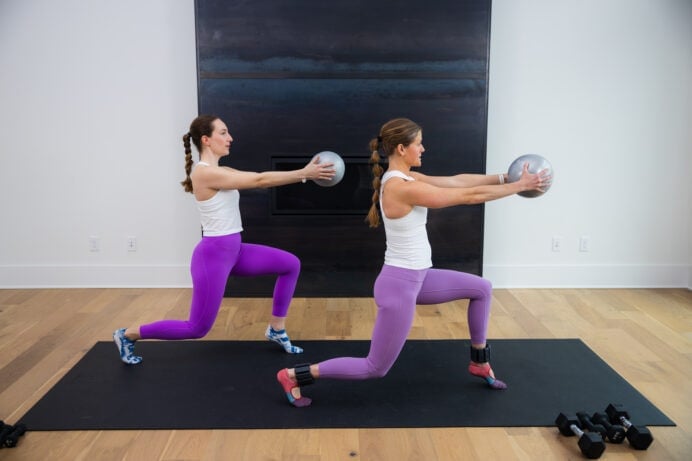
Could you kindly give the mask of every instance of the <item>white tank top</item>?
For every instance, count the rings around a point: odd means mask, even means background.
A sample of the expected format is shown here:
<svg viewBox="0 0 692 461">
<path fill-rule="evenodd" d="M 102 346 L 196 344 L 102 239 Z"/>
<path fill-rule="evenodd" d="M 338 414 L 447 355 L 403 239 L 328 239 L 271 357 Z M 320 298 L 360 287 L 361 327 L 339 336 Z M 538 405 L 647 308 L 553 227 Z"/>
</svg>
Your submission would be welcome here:
<svg viewBox="0 0 692 461">
<path fill-rule="evenodd" d="M 411 182 L 416 179 L 396 170 L 389 170 L 382 176 L 380 192 L 380 208 L 386 235 L 386 247 L 384 263 L 388 265 L 410 269 L 418 270 L 432 267 L 431 250 L 426 228 L 428 208 L 415 205 L 408 214 L 400 218 L 392 219 L 387 218 L 383 210 L 382 203 L 385 182 L 394 176 Z"/>
<path fill-rule="evenodd" d="M 218 190 L 216 194 L 207 200 L 201 201 L 195 200 L 200 213 L 203 236 L 222 236 L 237 233 L 243 231 L 241 217 L 239 207 L 239 194 L 238 190 L 231 189 L 229 190 Z M 198 165 L 209 166 L 206 162 L 198 162 Z"/>
</svg>

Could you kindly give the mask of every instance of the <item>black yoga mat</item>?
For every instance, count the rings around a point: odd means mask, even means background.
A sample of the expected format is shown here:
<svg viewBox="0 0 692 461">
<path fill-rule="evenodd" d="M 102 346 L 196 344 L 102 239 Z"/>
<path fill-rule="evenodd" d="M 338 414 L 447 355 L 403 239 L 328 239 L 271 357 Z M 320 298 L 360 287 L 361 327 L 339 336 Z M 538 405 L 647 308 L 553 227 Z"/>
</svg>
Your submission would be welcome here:
<svg viewBox="0 0 692 461">
<path fill-rule="evenodd" d="M 409 427 L 481 427 L 552 426 L 558 412 L 603 411 L 609 403 L 624 403 L 636 425 L 676 425 L 578 339 L 533 339 L 529 340 L 492 340 L 493 367 L 510 388 L 503 391 L 490 390 L 482 380 L 467 374 L 469 341 L 459 340 L 409 340 L 396 363 L 386 377 L 362 381 L 320 380 L 304 389 L 304 394 L 314 399 L 311 407 L 292 408 L 275 378 L 277 370 L 303 362 L 317 362 L 337 356 L 366 356 L 370 341 L 296 341 L 307 351 L 300 356 L 291 356 L 269 341 L 140 341 L 136 351 L 145 358 L 138 366 L 128 366 L 120 362 L 113 342 L 98 342 L 21 420 L 31 430 L 181 429 L 372 428 Z"/>
</svg>

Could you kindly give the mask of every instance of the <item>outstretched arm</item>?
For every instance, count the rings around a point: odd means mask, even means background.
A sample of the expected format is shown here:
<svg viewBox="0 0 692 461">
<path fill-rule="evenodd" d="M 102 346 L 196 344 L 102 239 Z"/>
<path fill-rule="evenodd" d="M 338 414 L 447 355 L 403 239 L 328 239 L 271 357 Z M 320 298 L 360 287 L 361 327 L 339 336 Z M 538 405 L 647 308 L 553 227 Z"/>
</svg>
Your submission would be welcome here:
<svg viewBox="0 0 692 461">
<path fill-rule="evenodd" d="M 474 174 L 459 174 L 451 176 L 431 176 L 423 174 L 419 172 L 411 172 L 410 175 L 419 181 L 439 187 L 447 188 L 460 187 L 472 187 L 484 185 L 495 185 L 504 183 L 507 179 L 507 173 L 490 175 Z M 502 181 L 500 178 L 502 175 Z"/>
<path fill-rule="evenodd" d="M 195 179 L 197 183 L 195 187 L 201 187 L 213 189 L 238 189 L 269 188 L 303 181 L 309 179 L 330 179 L 336 174 L 332 163 L 317 163 L 318 159 L 314 158 L 305 167 L 296 170 L 284 171 L 251 172 L 238 170 L 226 167 L 210 168 L 204 168 L 194 171 L 198 175 Z"/>
<path fill-rule="evenodd" d="M 536 190 L 543 191 L 542 187 L 547 186 L 550 180 L 548 173 L 544 171 L 534 174 L 528 172 L 528 164 L 525 164 L 521 178 L 517 181 L 512 183 L 499 184 L 499 178 L 495 177 L 495 182 L 490 184 L 484 184 L 481 179 L 484 175 L 474 175 L 482 177 L 475 179 L 480 181 L 480 185 L 465 187 L 452 186 L 455 177 L 449 177 L 449 182 L 442 181 L 445 186 L 439 186 L 440 182 L 434 180 L 430 182 L 423 180 L 397 182 L 395 187 L 390 187 L 387 193 L 392 194 L 395 201 L 413 206 L 422 206 L 430 208 L 441 208 L 458 205 L 473 205 L 487 202 L 528 190 Z M 432 178 L 428 176 L 424 178 Z"/>
</svg>

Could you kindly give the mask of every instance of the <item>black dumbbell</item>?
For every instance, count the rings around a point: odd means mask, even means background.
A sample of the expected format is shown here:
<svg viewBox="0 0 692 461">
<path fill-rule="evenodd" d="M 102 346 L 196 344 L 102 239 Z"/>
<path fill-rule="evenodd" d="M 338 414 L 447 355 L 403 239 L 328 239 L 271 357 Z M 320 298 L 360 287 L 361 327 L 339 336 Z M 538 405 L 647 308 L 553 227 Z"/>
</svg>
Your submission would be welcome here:
<svg viewBox="0 0 692 461">
<path fill-rule="evenodd" d="M 607 432 L 606 437 L 611 443 L 618 444 L 622 443 L 624 441 L 626 432 L 623 426 L 619 424 L 611 424 L 607 416 L 602 413 L 597 412 L 592 415 L 591 420 L 595 422 L 604 426 Z"/>
<path fill-rule="evenodd" d="M 5 442 L 6 440 L 13 430 L 13 426 L 5 424 L 3 422 L 1 427 L 0 428 L 0 448 L 1 448 L 5 446 Z"/>
<path fill-rule="evenodd" d="M 569 436 L 575 435 L 579 437 L 578 445 L 583 455 L 590 459 L 596 459 L 600 457 L 605 450 L 605 444 L 599 433 L 593 432 L 582 432 L 579 420 L 576 416 L 560 413 L 556 419 L 555 423 L 562 435 Z"/>
<path fill-rule="evenodd" d="M 576 413 L 577 418 L 578 418 L 583 428 L 590 432 L 596 432 L 600 434 L 602 439 L 604 439 L 608 436 L 605 428 L 603 425 L 594 423 L 586 412 L 581 411 Z"/>
<path fill-rule="evenodd" d="M 644 426 L 636 426 L 630 421 L 630 417 L 623 405 L 610 403 L 605 411 L 612 424 L 620 423 L 626 430 L 626 437 L 632 447 L 638 450 L 645 450 L 650 446 L 654 439 L 648 428 Z"/>
<path fill-rule="evenodd" d="M 6 437 L 4 442 L 4 446 L 10 448 L 16 447 L 19 439 L 26 431 L 26 426 L 20 423 L 12 427 L 14 428 L 11 433 Z"/>
</svg>

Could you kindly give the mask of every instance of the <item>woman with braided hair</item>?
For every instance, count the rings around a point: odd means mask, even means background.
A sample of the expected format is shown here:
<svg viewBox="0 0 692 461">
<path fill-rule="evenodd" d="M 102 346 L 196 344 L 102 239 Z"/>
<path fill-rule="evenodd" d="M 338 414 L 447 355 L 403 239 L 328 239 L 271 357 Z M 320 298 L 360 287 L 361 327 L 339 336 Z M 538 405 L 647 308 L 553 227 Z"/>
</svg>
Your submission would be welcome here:
<svg viewBox="0 0 692 461">
<path fill-rule="evenodd" d="M 141 339 L 178 340 L 200 338 L 207 334 L 215 322 L 223 298 L 228 275 L 244 276 L 277 275 L 273 296 L 272 316 L 265 334 L 266 338 L 279 344 L 287 353 L 301 353 L 302 349 L 292 344 L 285 330 L 285 320 L 300 271 L 300 261 L 294 254 L 272 247 L 242 242 L 241 233 L 243 229 L 239 207 L 239 190 L 274 187 L 314 179 L 331 179 L 335 173 L 332 162 L 317 163 L 319 158 L 312 159 L 303 169 L 287 171 L 250 172 L 219 166 L 219 159 L 229 155 L 232 138 L 224 122 L 214 115 L 199 115 L 191 124 L 188 132 L 183 137 L 186 159 L 186 176 L 182 183 L 185 191 L 193 194 L 201 216 L 202 238 L 193 251 L 191 266 L 193 289 L 189 320 L 163 320 L 137 327 L 117 329 L 113 335 L 121 360 L 127 364 L 139 364 L 143 358 L 134 354 L 134 342 Z M 199 153 L 199 162 L 193 168 L 191 142 Z"/>
<path fill-rule="evenodd" d="M 381 128 L 379 136 L 370 141 L 374 193 L 368 218 L 371 228 L 380 224 L 380 214 L 385 227 L 386 247 L 383 266 L 374 286 L 374 298 L 377 305 L 377 313 L 368 356 L 363 358 L 349 357 L 334 358 L 315 364 L 302 364 L 280 370 L 276 375 L 290 403 L 298 407 L 310 405 L 311 399 L 301 395 L 301 386 L 313 383 L 318 378 L 357 380 L 376 378 L 385 376 L 398 357 L 409 333 L 417 304 L 436 304 L 462 299 L 469 299 L 468 318 L 471 340 L 469 373 L 485 380 L 491 389 L 506 389 L 506 384 L 496 378 L 489 363 L 490 351 L 486 339 L 492 292 L 491 282 L 476 275 L 450 270 L 432 268 L 431 250 L 426 231 L 427 209 L 479 204 L 528 190 L 538 190 L 549 185 L 550 178 L 545 171 L 534 174 L 528 173 L 528 164 L 524 165 L 522 176 L 517 182 L 506 183 L 506 174 L 495 175 L 461 174 L 445 177 L 425 175 L 410 169 L 421 166 L 421 157 L 425 150 L 422 143 L 422 128 L 411 120 L 399 118 L 387 122 Z M 387 155 L 388 167 L 386 173 L 380 165 L 380 151 Z"/>
</svg>

